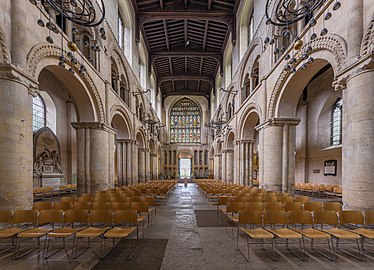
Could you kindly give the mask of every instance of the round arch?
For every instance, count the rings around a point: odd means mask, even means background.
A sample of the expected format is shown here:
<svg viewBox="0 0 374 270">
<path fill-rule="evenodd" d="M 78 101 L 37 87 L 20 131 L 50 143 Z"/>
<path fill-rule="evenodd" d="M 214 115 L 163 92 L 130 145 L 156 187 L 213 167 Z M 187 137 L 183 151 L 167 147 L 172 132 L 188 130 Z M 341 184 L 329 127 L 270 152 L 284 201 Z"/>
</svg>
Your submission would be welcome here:
<svg viewBox="0 0 374 270">
<path fill-rule="evenodd" d="M 331 64 L 335 75 L 339 73 L 346 65 L 346 46 L 344 41 L 341 37 L 334 35 L 325 35 L 327 36 L 320 37 L 306 44 L 295 56 L 297 60 L 296 65 L 297 72 L 293 75 L 288 71 L 283 70 L 277 80 L 271 94 L 267 112 L 267 119 L 271 119 L 275 117 L 282 117 L 286 114 L 291 115 L 289 110 L 293 110 L 296 107 L 295 104 L 285 104 L 283 101 L 290 99 L 294 102 L 294 100 L 299 98 L 299 95 L 292 97 L 296 93 L 292 93 L 291 85 L 296 82 L 296 78 L 299 78 L 298 88 L 293 91 L 299 91 L 304 88 L 300 86 L 300 79 L 304 87 L 314 75 L 327 63 Z M 308 66 L 307 72 L 303 72 L 299 69 L 302 63 L 301 59 L 301 55 L 306 52 L 308 46 L 312 46 L 312 51 L 311 55 L 315 60 L 313 64 Z M 284 109 L 287 111 L 279 111 L 279 108 Z"/>
<path fill-rule="evenodd" d="M 244 85 L 246 75 L 252 70 L 252 67 L 255 62 L 255 61 L 263 52 L 263 43 L 261 38 L 260 37 L 256 37 L 251 43 L 251 47 L 246 53 L 243 58 L 243 64 L 240 69 L 240 80 L 239 78 L 240 84 L 241 89 Z"/>
<path fill-rule="evenodd" d="M 130 125 L 131 127 L 131 121 L 129 116 L 125 109 L 120 105 L 115 105 L 111 108 L 110 113 L 110 118 L 112 123 L 113 119 L 113 118 L 117 115 L 122 118 L 126 126 L 128 133 L 128 137 L 129 139 L 134 137 L 132 133 L 131 134 L 131 130 Z"/>
<path fill-rule="evenodd" d="M 247 112 L 244 119 L 243 118 L 243 122 L 240 122 L 240 139 L 254 139 L 255 128 L 260 120 L 260 114 L 253 108 Z"/>
<path fill-rule="evenodd" d="M 65 69 L 60 68 L 57 64 L 57 60 L 61 55 L 61 48 L 53 44 L 41 43 L 33 47 L 28 54 L 27 59 L 27 69 L 34 78 L 38 78 L 41 72 L 45 68 L 47 68 L 63 82 L 70 83 L 70 85 L 66 85 L 68 89 L 76 89 L 75 91 L 70 93 L 76 104 L 80 104 L 79 108 L 76 108 L 78 113 L 79 121 L 83 121 L 100 122 L 105 123 L 105 113 L 103 104 L 97 88 L 88 71 L 83 75 L 78 73 L 78 65 L 74 66 L 71 62 L 65 62 L 67 64 L 75 69 L 77 75 L 75 77 Z M 69 59 L 66 53 L 65 54 L 66 59 Z M 71 78 L 71 80 L 66 80 L 66 78 Z"/>
<path fill-rule="evenodd" d="M 143 131 L 139 129 L 136 133 L 136 138 L 135 136 L 136 141 L 140 142 L 139 143 L 139 148 L 145 148 L 146 146 L 146 144 L 145 135 Z"/>
</svg>

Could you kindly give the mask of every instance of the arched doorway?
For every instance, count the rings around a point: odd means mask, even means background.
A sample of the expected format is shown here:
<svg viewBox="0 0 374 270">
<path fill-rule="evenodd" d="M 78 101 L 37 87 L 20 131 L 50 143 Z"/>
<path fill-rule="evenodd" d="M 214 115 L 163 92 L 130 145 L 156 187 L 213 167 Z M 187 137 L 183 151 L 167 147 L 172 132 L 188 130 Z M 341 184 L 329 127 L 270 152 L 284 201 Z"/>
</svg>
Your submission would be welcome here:
<svg viewBox="0 0 374 270">
<path fill-rule="evenodd" d="M 241 167 L 243 184 L 251 186 L 259 184 L 258 180 L 259 168 L 259 159 L 258 155 L 259 153 L 258 149 L 259 143 L 259 135 L 255 128 L 260 123 L 260 119 L 258 113 L 252 109 L 247 115 L 244 121 L 242 128 L 241 140 L 242 146 L 242 162 Z"/>
<path fill-rule="evenodd" d="M 178 153 L 178 174 L 181 180 L 186 178 L 188 179 L 192 178 L 192 154 L 187 150 L 183 150 Z"/>
</svg>

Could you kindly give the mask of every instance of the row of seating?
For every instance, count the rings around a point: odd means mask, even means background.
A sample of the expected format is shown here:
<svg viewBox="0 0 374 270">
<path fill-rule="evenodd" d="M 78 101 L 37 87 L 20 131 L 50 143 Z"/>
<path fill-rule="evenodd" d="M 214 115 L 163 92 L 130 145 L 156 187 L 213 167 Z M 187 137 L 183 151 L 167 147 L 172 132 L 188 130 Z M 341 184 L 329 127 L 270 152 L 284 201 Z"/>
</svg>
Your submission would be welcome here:
<svg viewBox="0 0 374 270">
<path fill-rule="evenodd" d="M 311 196 L 326 197 L 342 197 L 342 187 L 339 185 L 332 185 L 320 183 L 300 183 L 296 182 L 292 187 L 295 193 L 297 192 L 303 194 Z"/>
<path fill-rule="evenodd" d="M 65 239 L 74 237 L 73 246 L 70 258 L 75 259 L 81 255 L 77 254 L 78 242 L 79 239 L 88 238 L 101 238 L 100 259 L 104 257 L 105 240 L 109 238 L 113 238 L 113 247 L 115 243 L 115 239 L 130 238 L 130 236 L 136 229 L 136 239 L 139 240 L 138 226 L 140 222 L 143 222 L 143 238 L 144 236 L 144 217 L 138 215 L 137 210 L 92 210 L 89 212 L 86 210 L 43 210 L 39 211 L 35 210 L 17 210 L 13 213 L 9 210 L 0 210 L 0 223 L 7 228 L 0 229 L 0 239 L 11 238 L 14 245 L 12 246 L 14 259 L 17 259 L 35 250 L 40 248 L 40 238 L 45 237 L 43 252 L 43 258 L 47 259 L 55 254 L 59 251 L 65 248 Z M 37 238 L 38 242 L 37 247 L 23 254 L 19 255 L 21 239 Z M 48 254 L 48 251 L 51 238 L 59 239 L 63 239 L 63 247 L 52 254 Z M 135 248 L 130 256 L 134 255 Z"/>
<path fill-rule="evenodd" d="M 247 259 L 250 260 L 249 243 L 249 239 L 254 240 L 260 240 L 261 246 L 267 240 L 271 240 L 272 248 L 271 258 L 278 261 L 279 257 L 277 249 L 277 240 L 285 240 L 287 248 L 290 240 L 298 240 L 301 253 L 300 259 L 306 261 L 308 257 L 305 248 L 304 240 L 311 240 L 311 249 L 335 262 L 336 258 L 335 249 L 339 249 L 345 253 L 363 261 L 365 260 L 365 239 L 374 239 L 374 230 L 366 228 L 370 225 L 374 225 L 374 211 L 364 211 L 365 215 L 360 211 L 343 211 L 339 213 L 333 210 L 319 211 L 309 211 L 305 210 L 299 211 L 264 211 L 242 210 L 238 212 L 238 218 L 236 222 L 237 228 L 237 246 L 239 250 L 239 232 L 244 233 L 247 239 Z M 352 254 L 340 248 L 339 241 L 353 240 L 357 243 L 357 254 Z M 329 255 L 319 251 L 314 246 L 316 241 L 327 240 L 329 251 Z M 335 240 L 335 247 L 333 240 Z"/>
<path fill-rule="evenodd" d="M 54 189 L 54 188 L 50 186 L 42 187 L 37 187 L 33 188 L 34 201 L 41 200 L 43 200 L 50 197 L 71 194 L 69 195 L 76 193 L 77 189 L 77 185 L 75 184 L 69 184 L 67 185 L 61 185 L 58 189 Z"/>
</svg>

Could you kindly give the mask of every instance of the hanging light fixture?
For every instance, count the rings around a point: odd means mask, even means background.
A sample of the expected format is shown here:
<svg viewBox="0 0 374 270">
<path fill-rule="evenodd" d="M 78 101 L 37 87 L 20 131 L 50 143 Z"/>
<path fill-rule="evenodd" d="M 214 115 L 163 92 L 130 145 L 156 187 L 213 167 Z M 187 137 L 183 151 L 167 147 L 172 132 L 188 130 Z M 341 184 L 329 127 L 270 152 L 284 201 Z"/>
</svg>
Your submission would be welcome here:
<svg viewBox="0 0 374 270">
<path fill-rule="evenodd" d="M 314 40 L 318 38 L 317 34 L 312 32 L 317 24 L 317 18 L 313 17 L 313 13 L 321 7 L 327 1 L 323 0 L 309 0 L 301 1 L 296 4 L 296 1 L 288 0 L 279 0 L 273 4 L 273 0 L 267 0 L 265 9 L 266 21 L 266 25 L 272 25 L 287 28 L 283 35 L 284 38 L 288 38 L 292 36 L 288 28 L 290 26 L 310 16 L 311 17 L 308 23 L 310 34 L 310 40 Z M 313 48 L 309 44 L 304 52 L 297 58 L 302 61 L 306 61 L 299 67 L 304 71 L 308 65 L 314 62 L 314 58 L 309 55 L 313 52 Z M 284 60 L 288 61 L 283 70 L 293 73 L 297 72 L 295 66 L 298 62 L 294 55 L 296 53 L 289 53 L 284 58 Z M 324 23 L 333 16 L 332 12 L 328 11 L 322 16 L 323 22 L 323 26 L 320 32 L 320 36 L 324 36 L 329 32 Z M 292 48 L 294 51 L 298 51 L 302 49 L 304 45 L 304 42 L 299 36 L 295 36 L 292 44 Z M 274 34 L 270 34 L 273 36 L 266 37 L 264 42 L 265 46 L 274 44 Z M 341 2 L 336 0 L 332 9 L 334 11 L 338 10 L 341 6 Z M 276 54 L 285 52 L 286 50 L 275 48 L 273 52 Z M 268 31 L 266 28 L 266 34 Z"/>
<path fill-rule="evenodd" d="M 41 27 L 46 27 L 49 31 L 49 35 L 45 38 L 48 43 L 53 44 L 54 40 L 51 35 L 51 31 L 56 34 L 61 34 L 61 54 L 58 65 L 62 68 L 65 68 L 65 63 L 70 62 L 71 66 L 68 70 L 70 73 L 75 74 L 74 67 L 78 70 L 80 74 L 85 74 L 86 70 L 86 67 L 78 61 L 78 59 L 74 56 L 74 52 L 78 51 L 78 47 L 74 41 L 68 41 L 67 46 L 69 50 L 66 54 L 63 48 L 64 44 L 63 39 L 63 34 L 60 30 L 50 18 L 46 24 L 41 17 L 43 9 L 52 9 L 55 13 L 61 17 L 61 28 L 63 28 L 64 22 L 65 19 L 70 21 L 75 25 L 78 25 L 82 27 L 95 27 L 101 25 L 105 17 L 105 6 L 103 0 L 99 0 L 94 2 L 91 0 L 44 0 L 28 0 L 40 10 L 40 17 L 37 21 L 37 24 Z M 101 39 L 106 40 L 106 33 L 104 27 L 100 27 L 99 31 Z M 96 42 L 92 48 L 94 52 L 100 52 L 100 45 Z M 71 30 L 73 35 L 79 35 L 79 31 L 77 27 L 73 26 Z M 88 61 L 92 62 L 94 60 L 90 57 Z M 84 62 L 82 58 L 80 62 Z"/>
</svg>

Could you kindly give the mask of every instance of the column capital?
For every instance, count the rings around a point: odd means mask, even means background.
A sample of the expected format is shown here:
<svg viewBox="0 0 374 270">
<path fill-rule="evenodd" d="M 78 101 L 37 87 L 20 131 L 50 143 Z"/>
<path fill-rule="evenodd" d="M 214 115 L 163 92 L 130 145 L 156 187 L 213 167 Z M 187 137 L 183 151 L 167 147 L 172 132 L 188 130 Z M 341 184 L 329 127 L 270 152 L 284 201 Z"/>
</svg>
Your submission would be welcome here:
<svg viewBox="0 0 374 270">
<path fill-rule="evenodd" d="M 274 126 L 282 126 L 286 125 L 293 126 L 297 126 L 300 122 L 301 121 L 300 119 L 290 118 L 273 118 L 259 125 L 255 128 L 257 131 L 263 129 Z"/>
<path fill-rule="evenodd" d="M 240 144 L 250 143 L 254 143 L 254 140 L 252 139 L 242 139 L 241 141 L 240 139 Z"/>
<path fill-rule="evenodd" d="M 132 143 L 133 140 L 131 139 L 116 139 L 116 142 L 127 143 Z"/>
<path fill-rule="evenodd" d="M 116 130 L 102 122 L 74 122 L 70 124 L 72 125 L 74 129 L 78 130 L 79 129 L 96 129 L 105 131 L 114 135 L 117 133 Z"/>
</svg>

